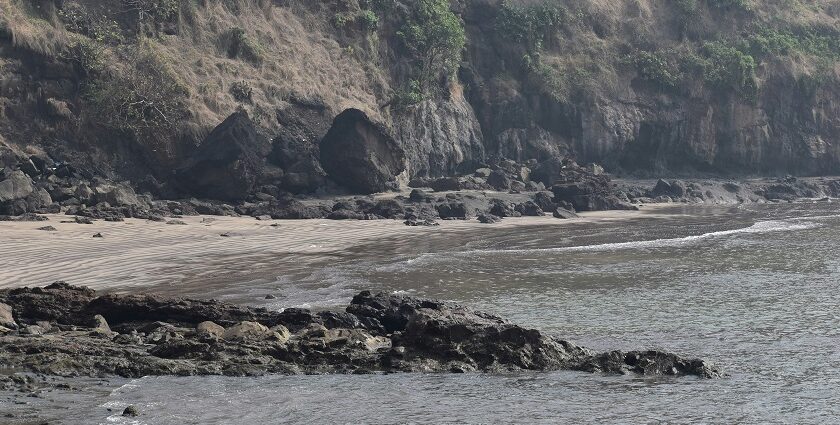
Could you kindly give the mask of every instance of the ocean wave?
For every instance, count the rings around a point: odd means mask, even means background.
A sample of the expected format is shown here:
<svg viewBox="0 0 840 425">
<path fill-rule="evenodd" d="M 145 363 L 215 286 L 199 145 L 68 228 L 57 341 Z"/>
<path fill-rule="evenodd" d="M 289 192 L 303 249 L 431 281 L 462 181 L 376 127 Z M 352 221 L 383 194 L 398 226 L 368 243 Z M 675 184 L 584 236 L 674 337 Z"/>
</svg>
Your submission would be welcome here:
<svg viewBox="0 0 840 425">
<path fill-rule="evenodd" d="M 681 246 L 708 239 L 741 234 L 754 234 L 805 230 L 820 227 L 815 223 L 797 223 L 790 220 L 773 220 L 758 222 L 751 226 L 738 229 L 719 231 L 676 238 L 668 238 L 649 240 L 564 247 L 532 249 L 491 249 L 467 251 L 458 254 L 496 254 L 558 252 L 599 252 L 632 249 L 671 247 Z"/>
</svg>

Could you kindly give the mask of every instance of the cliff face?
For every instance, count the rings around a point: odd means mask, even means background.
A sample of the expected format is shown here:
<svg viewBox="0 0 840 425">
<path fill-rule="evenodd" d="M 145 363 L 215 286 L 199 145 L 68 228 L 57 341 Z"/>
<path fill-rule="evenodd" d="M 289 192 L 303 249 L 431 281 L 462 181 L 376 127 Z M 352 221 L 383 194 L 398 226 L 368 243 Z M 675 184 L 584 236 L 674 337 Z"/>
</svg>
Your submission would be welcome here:
<svg viewBox="0 0 840 425">
<path fill-rule="evenodd" d="M 510 2 L 485 0 L 469 2 L 462 12 L 469 32 L 465 76 L 468 96 L 481 122 L 488 153 L 519 159 L 538 158 L 569 150 L 581 160 L 603 163 L 610 169 L 642 174 L 703 172 L 734 175 L 791 173 L 830 174 L 840 170 L 838 98 L 838 8 L 836 2 L 808 2 L 810 6 L 784 7 L 781 2 L 649 1 L 622 1 Z"/>
<path fill-rule="evenodd" d="M 840 169 L 840 6 L 834 1 L 666 0 L 565 0 L 561 1 L 443 0 L 333 0 L 318 2 L 298 0 L 62 0 L 0 0 L 0 142 L 16 150 L 75 164 L 96 174 L 140 180 L 150 175 L 163 183 L 192 156 L 211 130 L 237 110 L 245 111 L 273 142 L 271 175 L 258 181 L 296 192 L 311 191 L 323 184 L 318 148 L 334 117 L 353 107 L 387 128 L 405 153 L 407 177 L 441 176 L 472 169 L 489 159 L 542 160 L 571 154 L 581 162 L 602 162 L 610 171 L 640 174 L 836 174 Z"/>
</svg>

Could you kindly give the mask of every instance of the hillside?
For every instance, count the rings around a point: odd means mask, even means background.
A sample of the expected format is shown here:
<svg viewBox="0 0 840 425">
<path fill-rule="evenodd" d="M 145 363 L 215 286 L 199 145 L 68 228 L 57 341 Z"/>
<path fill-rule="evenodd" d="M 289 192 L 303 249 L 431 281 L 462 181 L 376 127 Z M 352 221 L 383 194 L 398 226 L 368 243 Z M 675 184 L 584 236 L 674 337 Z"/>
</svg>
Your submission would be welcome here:
<svg viewBox="0 0 840 425">
<path fill-rule="evenodd" d="M 256 127 L 249 137 L 261 140 L 257 161 L 266 161 L 254 181 L 302 194 L 325 187 L 329 172 L 322 170 L 319 145 L 338 115 L 351 107 L 400 147 L 406 161 L 405 179 L 467 172 L 500 157 L 520 162 L 572 155 L 579 163 L 598 162 L 611 172 L 644 175 L 704 173 L 716 175 L 837 174 L 840 166 L 840 1 L 830 0 L 544 0 L 417 0 L 0 0 L 0 142 L 19 155 L 36 155 L 110 178 L 128 179 L 161 196 L 183 189 L 171 184 L 194 159 L 213 129 L 237 111 Z"/>
</svg>

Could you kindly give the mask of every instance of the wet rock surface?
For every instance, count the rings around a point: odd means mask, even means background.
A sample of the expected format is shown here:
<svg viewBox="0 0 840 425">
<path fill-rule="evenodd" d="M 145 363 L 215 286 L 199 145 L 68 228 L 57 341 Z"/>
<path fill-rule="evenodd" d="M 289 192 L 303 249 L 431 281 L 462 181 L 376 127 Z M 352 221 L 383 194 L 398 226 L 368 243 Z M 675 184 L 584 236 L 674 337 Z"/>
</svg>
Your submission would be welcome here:
<svg viewBox="0 0 840 425">
<path fill-rule="evenodd" d="M 721 377 L 721 371 L 705 360 L 689 359 L 658 351 L 643 351 L 598 353 L 534 330 L 512 324 L 501 318 L 451 302 L 364 291 L 356 295 L 344 311 L 313 312 L 305 309 L 287 309 L 281 312 L 237 306 L 213 301 L 172 299 L 149 295 L 99 295 L 90 289 L 57 283 L 41 288 L 25 288 L 0 291 L 4 312 L 7 332 L 0 334 L 0 363 L 10 368 L 47 375 L 70 376 L 220 375 L 247 376 L 264 374 L 406 372 L 473 372 L 574 370 L 601 373 L 660 375 L 692 375 L 708 378 Z"/>
</svg>

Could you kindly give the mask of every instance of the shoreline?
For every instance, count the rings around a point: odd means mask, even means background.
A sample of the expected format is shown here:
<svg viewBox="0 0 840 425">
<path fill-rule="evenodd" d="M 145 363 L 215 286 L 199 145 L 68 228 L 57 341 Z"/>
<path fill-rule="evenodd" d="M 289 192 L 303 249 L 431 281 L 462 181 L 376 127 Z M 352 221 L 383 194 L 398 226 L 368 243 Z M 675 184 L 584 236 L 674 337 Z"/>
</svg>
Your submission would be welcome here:
<svg viewBox="0 0 840 425">
<path fill-rule="evenodd" d="M 152 288 L 171 287 L 177 294 L 177 287 L 202 283 L 244 281 L 276 277 L 275 262 L 293 263 L 301 267 L 339 255 L 355 247 L 384 240 L 436 236 L 454 233 L 536 226 L 578 226 L 601 221 L 627 220 L 644 216 L 651 216 L 672 205 L 645 205 L 642 211 L 604 211 L 584 213 L 578 219 L 562 220 L 548 216 L 509 218 L 490 226 L 474 220 L 444 220 L 436 227 L 409 227 L 398 220 L 340 221 L 322 219 L 262 221 L 249 217 L 189 216 L 177 219 L 184 225 L 138 219 L 127 219 L 122 222 L 95 221 L 91 224 L 78 224 L 66 215 L 47 215 L 48 221 L 28 222 L 0 222 L 0 233 L 4 234 L 6 253 L 0 260 L 0 289 L 27 286 L 39 286 L 63 279 L 75 285 L 89 286 L 93 289 L 128 292 Z M 57 231 L 37 230 L 50 225 Z"/>
</svg>

